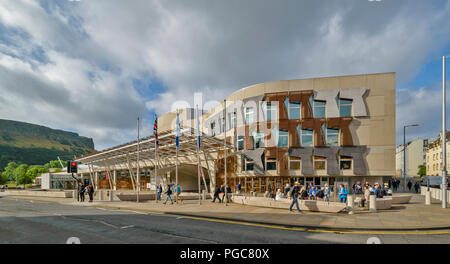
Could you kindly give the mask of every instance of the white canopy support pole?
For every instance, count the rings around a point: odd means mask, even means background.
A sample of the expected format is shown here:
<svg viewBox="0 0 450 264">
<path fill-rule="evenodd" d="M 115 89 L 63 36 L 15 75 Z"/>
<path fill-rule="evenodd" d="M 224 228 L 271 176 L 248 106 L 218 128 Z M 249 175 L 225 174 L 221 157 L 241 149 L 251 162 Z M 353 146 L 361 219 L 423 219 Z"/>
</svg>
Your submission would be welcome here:
<svg viewBox="0 0 450 264">
<path fill-rule="evenodd" d="M 88 164 L 89 173 L 90 177 L 90 180 L 94 188 L 95 188 L 96 184 L 94 184 L 94 180 L 93 173 L 91 167 L 91 166 L 92 165 Z"/>
<path fill-rule="evenodd" d="M 134 178 L 133 173 L 131 168 L 130 159 L 129 161 L 129 157 L 127 154 L 127 163 L 126 163 L 128 170 L 130 174 L 132 185 L 134 191 L 135 189 Z"/>
<path fill-rule="evenodd" d="M 112 191 L 111 176 L 111 175 L 109 167 L 108 161 L 105 160 L 104 162 L 105 166 L 106 171 L 107 169 L 108 176 L 108 180 L 110 188 Z"/>
</svg>

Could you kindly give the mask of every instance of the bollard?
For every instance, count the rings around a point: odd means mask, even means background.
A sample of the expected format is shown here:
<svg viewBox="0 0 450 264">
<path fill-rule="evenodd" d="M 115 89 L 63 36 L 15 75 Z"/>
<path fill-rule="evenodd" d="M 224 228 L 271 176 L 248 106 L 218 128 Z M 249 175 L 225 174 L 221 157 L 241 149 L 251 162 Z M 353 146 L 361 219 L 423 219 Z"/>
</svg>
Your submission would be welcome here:
<svg viewBox="0 0 450 264">
<path fill-rule="evenodd" d="M 103 190 L 99 190 L 99 200 L 102 201 L 103 199 Z"/>
<path fill-rule="evenodd" d="M 374 195 L 370 195 L 369 210 L 372 213 L 376 213 L 376 196 Z"/>
<path fill-rule="evenodd" d="M 113 201 L 114 194 L 112 189 L 111 191 L 110 189 L 109 194 L 109 201 Z"/>
<path fill-rule="evenodd" d="M 431 193 L 430 191 L 426 191 L 425 196 L 425 203 L 426 205 L 430 205 L 431 203 Z"/>
<path fill-rule="evenodd" d="M 202 200 L 206 200 L 206 190 L 202 190 Z"/>
<path fill-rule="evenodd" d="M 73 190 L 73 199 L 76 200 L 77 200 L 77 191 L 75 190 Z"/>
<path fill-rule="evenodd" d="M 347 206 L 348 214 L 354 214 L 354 197 L 353 195 L 349 195 L 348 198 L 347 202 Z"/>
</svg>

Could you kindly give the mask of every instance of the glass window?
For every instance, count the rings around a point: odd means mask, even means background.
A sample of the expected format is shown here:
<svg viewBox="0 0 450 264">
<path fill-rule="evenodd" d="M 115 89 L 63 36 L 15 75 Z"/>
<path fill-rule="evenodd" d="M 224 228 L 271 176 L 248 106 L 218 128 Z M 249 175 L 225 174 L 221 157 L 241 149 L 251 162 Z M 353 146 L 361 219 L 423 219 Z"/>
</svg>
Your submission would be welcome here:
<svg viewBox="0 0 450 264">
<path fill-rule="evenodd" d="M 301 146 L 308 147 L 312 147 L 313 145 L 313 130 L 305 129 L 301 129 Z"/>
<path fill-rule="evenodd" d="M 313 107 L 313 114 L 314 118 L 325 118 L 325 102 L 323 101 L 318 101 L 314 100 Z"/>
<path fill-rule="evenodd" d="M 250 124 L 254 122 L 253 115 L 254 117 L 254 113 L 253 108 L 246 108 L 245 113 L 245 118 L 246 124 Z"/>
<path fill-rule="evenodd" d="M 214 136 L 215 136 L 215 122 L 212 122 L 210 126 L 211 128 L 211 135 Z"/>
<path fill-rule="evenodd" d="M 289 145 L 289 132 L 284 130 L 280 130 L 279 132 L 278 147 L 288 147 Z"/>
<path fill-rule="evenodd" d="M 326 166 L 326 160 L 322 158 L 315 158 L 314 161 L 314 169 L 317 170 L 325 170 Z"/>
<path fill-rule="evenodd" d="M 331 128 L 327 128 L 326 131 L 326 142 L 328 146 L 338 146 L 339 142 L 339 129 Z"/>
<path fill-rule="evenodd" d="M 288 112 L 289 119 L 300 119 L 301 117 L 301 103 L 299 102 L 289 102 L 288 97 L 285 102 Z"/>
<path fill-rule="evenodd" d="M 237 136 L 237 142 L 238 150 L 240 150 L 244 149 L 244 136 Z"/>
<path fill-rule="evenodd" d="M 277 105 L 276 103 L 266 102 L 265 106 L 266 110 L 267 121 L 273 121 L 277 120 Z"/>
<path fill-rule="evenodd" d="M 272 158 L 270 158 L 266 160 L 266 170 L 274 170 L 278 169 L 276 167 L 276 159 Z"/>
<path fill-rule="evenodd" d="M 301 159 L 297 157 L 289 157 L 289 169 L 292 170 L 300 170 L 301 166 Z"/>
<path fill-rule="evenodd" d="M 341 156 L 340 159 L 340 169 L 343 170 L 351 170 L 352 168 L 352 158 L 350 157 Z"/>
<path fill-rule="evenodd" d="M 254 146 L 255 150 L 257 148 L 264 148 L 264 135 L 265 137 L 264 133 L 260 132 L 255 132 L 254 134 L 253 132 L 254 142 Z"/>
<path fill-rule="evenodd" d="M 352 100 L 344 99 L 339 99 L 339 105 L 340 117 L 351 117 L 352 107 Z"/>
<path fill-rule="evenodd" d="M 224 132 L 225 130 L 225 118 L 221 118 L 220 121 L 221 128 L 222 130 L 220 131 Z"/>
<path fill-rule="evenodd" d="M 231 121 L 232 128 L 238 127 L 237 126 L 237 117 L 236 112 L 233 112 L 231 115 L 231 119 L 232 123 Z"/>
</svg>

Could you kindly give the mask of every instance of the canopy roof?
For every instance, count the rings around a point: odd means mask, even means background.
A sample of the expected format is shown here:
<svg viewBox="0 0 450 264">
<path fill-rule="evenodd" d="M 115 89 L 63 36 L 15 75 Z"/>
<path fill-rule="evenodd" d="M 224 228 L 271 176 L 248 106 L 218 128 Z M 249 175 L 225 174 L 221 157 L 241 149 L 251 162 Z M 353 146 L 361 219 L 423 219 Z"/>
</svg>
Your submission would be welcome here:
<svg viewBox="0 0 450 264">
<path fill-rule="evenodd" d="M 124 163 L 128 161 L 136 162 L 137 158 L 138 146 L 139 148 L 139 161 L 150 161 L 155 160 L 155 137 L 153 135 L 141 139 L 137 141 L 130 142 L 95 153 L 86 155 L 76 159 L 77 162 L 85 164 L 102 164 L 106 161 L 113 161 L 116 163 Z M 176 130 L 169 130 L 158 134 L 158 140 L 159 142 L 157 154 L 158 159 L 170 158 L 176 156 Z M 178 150 L 178 156 L 181 157 L 197 154 L 197 136 L 193 128 L 187 128 L 182 130 L 181 128 L 179 142 L 180 146 Z M 201 151 L 207 153 L 216 152 L 225 148 L 233 150 L 233 146 L 229 144 L 225 144 L 223 140 L 201 133 Z"/>
</svg>

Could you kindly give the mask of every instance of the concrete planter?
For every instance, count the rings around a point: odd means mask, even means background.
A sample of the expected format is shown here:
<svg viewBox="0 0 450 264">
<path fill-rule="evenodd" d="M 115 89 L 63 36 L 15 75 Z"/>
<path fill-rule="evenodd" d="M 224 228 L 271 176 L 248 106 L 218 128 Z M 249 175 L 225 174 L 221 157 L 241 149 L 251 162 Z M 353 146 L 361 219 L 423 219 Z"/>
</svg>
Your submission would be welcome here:
<svg viewBox="0 0 450 264">
<path fill-rule="evenodd" d="M 29 196 L 42 197 L 64 198 L 72 198 L 73 196 L 73 191 L 69 190 L 70 191 L 45 191 L 39 190 L 35 191 L 29 190 L 31 191 L 23 190 L 9 190 L 5 191 L 6 196 L 7 195 Z"/>
<path fill-rule="evenodd" d="M 412 195 L 394 195 L 396 196 L 392 196 L 392 204 L 405 204 L 409 203 L 412 198 Z"/>
<path fill-rule="evenodd" d="M 232 196 L 232 202 L 245 205 L 249 205 L 256 206 L 273 208 L 288 209 L 292 201 L 288 199 L 282 199 L 278 201 L 271 198 L 258 197 Z M 346 208 L 346 204 L 344 203 L 328 202 L 312 200 L 299 200 L 299 206 L 301 210 L 319 212 L 323 212 L 338 213 Z M 295 204 L 293 210 L 296 210 Z"/>
</svg>

